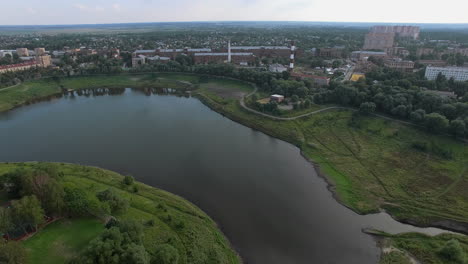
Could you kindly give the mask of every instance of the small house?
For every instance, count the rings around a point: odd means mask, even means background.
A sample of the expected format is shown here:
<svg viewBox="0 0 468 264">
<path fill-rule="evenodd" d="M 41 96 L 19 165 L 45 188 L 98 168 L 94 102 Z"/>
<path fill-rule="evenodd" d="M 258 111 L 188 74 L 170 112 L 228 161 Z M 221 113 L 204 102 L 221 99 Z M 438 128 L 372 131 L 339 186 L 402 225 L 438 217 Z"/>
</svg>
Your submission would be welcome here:
<svg viewBox="0 0 468 264">
<path fill-rule="evenodd" d="M 282 103 L 280 102 L 284 101 L 284 96 L 282 95 L 275 94 L 270 96 L 270 101 L 275 101 L 273 102 Z"/>
</svg>

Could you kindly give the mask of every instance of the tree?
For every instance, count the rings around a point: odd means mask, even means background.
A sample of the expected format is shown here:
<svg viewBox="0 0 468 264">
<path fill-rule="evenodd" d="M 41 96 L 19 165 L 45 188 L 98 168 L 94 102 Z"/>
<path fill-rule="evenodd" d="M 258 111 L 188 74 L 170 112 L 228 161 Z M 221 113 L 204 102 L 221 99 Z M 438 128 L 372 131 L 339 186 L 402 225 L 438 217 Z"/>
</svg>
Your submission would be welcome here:
<svg viewBox="0 0 468 264">
<path fill-rule="evenodd" d="M 461 246 L 458 240 L 454 239 L 451 239 L 439 250 L 439 254 L 446 259 L 450 261 L 453 261 L 460 264 L 464 264 L 466 259 L 466 257 L 462 247 Z"/>
<path fill-rule="evenodd" d="M 367 114 L 375 112 L 376 108 L 376 104 L 372 102 L 365 102 L 360 105 L 359 111 L 364 114 Z"/>
<path fill-rule="evenodd" d="M 88 211 L 90 203 L 88 198 L 86 194 L 82 189 L 74 187 L 66 187 L 64 191 L 65 191 L 65 194 L 64 199 L 65 205 L 69 214 L 73 216 L 83 216 L 88 214 L 89 212 Z"/>
<path fill-rule="evenodd" d="M 26 263 L 26 259 L 27 253 L 25 249 L 21 244 L 22 243 L 16 242 L 11 241 L 6 243 L 0 242 L 0 263 L 11 264 L 22 264 Z"/>
<path fill-rule="evenodd" d="M 450 122 L 449 131 L 456 137 L 463 137 L 465 133 L 466 125 L 464 121 L 459 119 L 455 120 L 453 120 Z"/>
<path fill-rule="evenodd" d="M 80 258 L 76 259 L 73 263 L 88 263 L 105 264 L 109 263 L 114 264 L 124 263 L 133 264 L 150 264 L 150 257 L 142 243 L 143 227 L 136 222 L 117 222 L 116 225 L 107 229 L 98 237 L 92 241 L 90 243 Z"/>
<path fill-rule="evenodd" d="M 158 245 L 155 250 L 155 254 L 153 255 L 152 264 L 176 264 L 178 263 L 179 255 L 178 251 L 172 245 L 168 244 L 161 244 L 163 245 Z"/>
<path fill-rule="evenodd" d="M 12 218 L 17 225 L 22 228 L 26 231 L 25 228 L 28 225 L 32 225 L 37 229 L 38 225 L 44 222 L 44 212 L 39 201 L 35 195 L 26 196 L 21 199 L 12 202 Z"/>
<path fill-rule="evenodd" d="M 432 113 L 425 116 L 425 124 L 428 129 L 428 130 L 436 132 L 445 132 L 449 124 L 449 122 L 447 118 L 437 113 Z"/>
<path fill-rule="evenodd" d="M 417 110 L 412 112 L 410 115 L 410 120 L 418 124 L 423 123 L 425 119 L 426 113 L 423 109 L 417 109 Z"/>
<path fill-rule="evenodd" d="M 120 196 L 112 189 L 107 189 L 97 194 L 97 198 L 102 202 L 107 202 L 109 206 L 112 213 L 123 212 L 127 210 L 129 206 L 129 202 L 125 199 Z"/>
<path fill-rule="evenodd" d="M 0 233 L 3 233 L 7 235 L 8 238 L 9 231 L 14 227 L 14 224 L 12 220 L 11 210 L 10 208 L 0 207 Z"/>
</svg>

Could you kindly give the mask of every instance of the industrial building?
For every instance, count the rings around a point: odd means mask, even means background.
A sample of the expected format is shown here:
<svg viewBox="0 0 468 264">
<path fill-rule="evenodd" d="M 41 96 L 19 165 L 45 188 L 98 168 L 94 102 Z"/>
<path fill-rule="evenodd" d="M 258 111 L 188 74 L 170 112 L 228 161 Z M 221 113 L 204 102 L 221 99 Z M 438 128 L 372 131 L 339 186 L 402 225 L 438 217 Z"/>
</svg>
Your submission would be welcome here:
<svg viewBox="0 0 468 264">
<path fill-rule="evenodd" d="M 217 53 L 194 53 L 194 62 L 197 64 L 215 63 L 230 62 L 237 64 L 246 64 L 255 62 L 255 57 L 253 53 L 249 52 L 234 52 L 228 53 L 221 52 Z"/>
<path fill-rule="evenodd" d="M 367 51 L 353 51 L 351 54 L 351 59 L 355 61 L 365 61 L 370 57 L 386 58 L 387 57 L 387 53 L 385 52 Z"/>
<path fill-rule="evenodd" d="M 412 72 L 414 68 L 415 64 L 413 61 L 408 61 L 395 58 L 391 59 L 389 59 L 384 61 L 384 66 L 389 68 L 404 72 Z"/>
<path fill-rule="evenodd" d="M 435 80 L 439 74 L 440 73 L 446 77 L 448 79 L 452 78 L 456 81 L 467 81 L 468 79 L 468 68 L 466 67 L 435 67 L 429 66 L 426 68 L 425 77 L 429 80 Z"/>
<path fill-rule="evenodd" d="M 28 61 L 23 63 L 7 65 L 0 65 L 0 73 L 13 72 L 25 70 L 38 66 L 36 61 L 32 60 L 33 61 Z"/>
</svg>

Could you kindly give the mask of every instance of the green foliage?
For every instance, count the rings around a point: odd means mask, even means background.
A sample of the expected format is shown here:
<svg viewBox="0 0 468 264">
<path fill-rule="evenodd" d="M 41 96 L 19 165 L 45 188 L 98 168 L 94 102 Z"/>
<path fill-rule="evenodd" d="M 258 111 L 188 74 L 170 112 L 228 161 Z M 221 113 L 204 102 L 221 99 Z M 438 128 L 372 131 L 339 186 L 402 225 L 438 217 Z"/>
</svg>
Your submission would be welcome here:
<svg viewBox="0 0 468 264">
<path fill-rule="evenodd" d="M 107 189 L 103 191 L 98 193 L 97 194 L 98 199 L 102 202 L 106 202 L 109 206 L 112 213 L 120 213 L 124 212 L 128 209 L 129 205 L 129 202 L 125 199 L 117 194 L 113 189 Z"/>
<path fill-rule="evenodd" d="M 65 196 L 64 198 L 68 214 L 72 216 L 84 216 L 88 215 L 89 211 L 88 210 L 90 206 L 90 201 L 89 201 L 87 193 L 83 190 L 79 188 L 75 187 L 65 187 Z"/>
<path fill-rule="evenodd" d="M 24 264 L 26 263 L 26 259 L 27 253 L 24 247 L 18 242 L 6 242 L 0 241 L 0 263 L 11 264 Z"/>
<path fill-rule="evenodd" d="M 33 195 L 29 196 L 25 196 L 19 200 L 12 201 L 12 218 L 15 224 L 19 227 L 24 227 L 28 225 L 36 226 L 44 222 L 44 212 L 39 201 L 36 196 Z"/>
<path fill-rule="evenodd" d="M 106 230 L 97 238 L 92 241 L 82 255 L 76 261 L 76 263 L 89 263 L 102 264 L 113 263 L 117 264 L 121 263 L 138 264 L 150 264 L 150 257 L 142 243 L 143 231 L 143 227 L 135 222 L 119 222 L 118 225 Z"/>
<path fill-rule="evenodd" d="M 128 185 L 132 185 L 134 183 L 134 179 L 133 176 L 129 175 L 126 175 L 123 180 L 123 184 Z"/>
<path fill-rule="evenodd" d="M 151 264 L 177 264 L 179 259 L 179 256 L 178 252 L 174 247 L 169 244 L 162 244 L 157 246 L 156 247 L 155 252 L 152 258 Z"/>
<path fill-rule="evenodd" d="M 361 113 L 366 114 L 372 113 L 376 110 L 376 106 L 375 103 L 371 102 L 365 102 L 360 105 L 359 110 Z"/>
<path fill-rule="evenodd" d="M 465 253 L 458 240 L 456 239 L 451 239 L 439 250 L 439 254 L 444 258 L 449 261 L 452 261 L 458 264 L 465 264 L 467 260 L 466 257 Z"/>
</svg>

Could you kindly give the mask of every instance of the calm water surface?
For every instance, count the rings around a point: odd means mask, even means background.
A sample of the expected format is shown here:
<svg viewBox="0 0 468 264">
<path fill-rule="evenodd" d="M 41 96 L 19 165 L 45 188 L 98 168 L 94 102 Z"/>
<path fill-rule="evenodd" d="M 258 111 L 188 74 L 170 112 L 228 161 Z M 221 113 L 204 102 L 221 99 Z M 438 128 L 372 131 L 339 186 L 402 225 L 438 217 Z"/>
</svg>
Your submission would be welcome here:
<svg viewBox="0 0 468 264">
<path fill-rule="evenodd" d="M 420 229 L 398 223 L 385 214 L 359 216 L 335 201 L 322 179 L 317 176 L 313 166 L 300 156 L 298 148 L 236 123 L 212 111 L 196 99 L 157 95 L 149 96 L 127 89 L 124 95 L 118 96 L 78 97 L 68 97 L 24 107 L 0 115 L 0 161 L 53 161 L 77 163 L 98 166 L 125 174 L 131 174 L 144 183 L 170 191 L 188 199 L 200 207 L 217 221 L 236 249 L 247 263 L 269 264 L 306 263 L 335 263 L 362 264 L 378 262 L 379 252 L 372 238 L 360 231 L 366 227 L 378 228 L 391 232 L 420 231 Z M 438 229 L 425 229 L 425 233 L 439 233 Z"/>
</svg>

